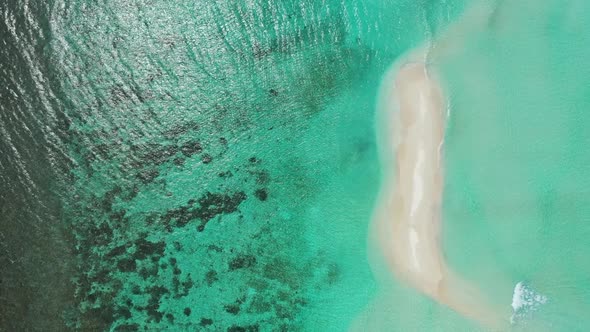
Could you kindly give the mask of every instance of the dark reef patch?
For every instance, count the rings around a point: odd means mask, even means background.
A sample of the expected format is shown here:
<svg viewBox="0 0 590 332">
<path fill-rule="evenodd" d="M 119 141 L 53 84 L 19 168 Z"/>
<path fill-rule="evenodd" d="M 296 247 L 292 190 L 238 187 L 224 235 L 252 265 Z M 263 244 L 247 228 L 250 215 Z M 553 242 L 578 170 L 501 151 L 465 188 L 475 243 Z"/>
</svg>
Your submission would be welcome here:
<svg viewBox="0 0 590 332">
<path fill-rule="evenodd" d="M 259 325 L 256 325 L 240 326 L 235 325 L 230 327 L 227 330 L 227 332 L 258 332 L 259 330 Z"/>
<path fill-rule="evenodd" d="M 166 162 L 176 155 L 179 150 L 177 146 L 173 145 L 149 144 L 144 145 L 132 145 L 131 148 L 132 151 L 139 155 L 139 166 L 146 165 L 154 165 L 159 166 Z"/>
<path fill-rule="evenodd" d="M 229 270 L 231 271 L 239 269 L 248 268 L 254 266 L 256 263 L 256 257 L 252 255 L 238 255 L 238 256 L 232 259 L 229 263 Z"/>
<path fill-rule="evenodd" d="M 139 324 L 135 323 L 131 324 L 124 324 L 117 326 L 114 330 L 114 331 L 119 332 L 135 332 L 139 331 L 140 327 Z"/>
<path fill-rule="evenodd" d="M 233 176 L 232 172 L 230 171 L 226 171 L 218 173 L 218 176 L 222 178 L 228 178 Z"/>
<path fill-rule="evenodd" d="M 194 154 L 198 154 L 202 152 L 204 150 L 203 149 L 200 142 L 196 141 L 190 141 L 183 144 L 180 149 L 183 155 L 188 158 L 192 157 Z"/>
<path fill-rule="evenodd" d="M 115 314 L 117 318 L 122 318 L 127 319 L 131 318 L 132 315 L 130 310 L 126 307 L 120 307 L 116 310 Z"/>
<path fill-rule="evenodd" d="M 148 301 L 148 305 L 144 309 L 146 310 L 150 320 L 154 320 L 156 322 L 160 322 L 164 315 L 159 309 L 161 298 L 165 295 L 170 293 L 168 289 L 162 286 L 154 286 L 149 289 L 149 293 L 151 296 Z"/>
<path fill-rule="evenodd" d="M 103 246 L 111 242 L 113 235 L 113 231 L 107 222 L 102 222 L 98 227 L 94 227 L 90 229 L 90 234 L 92 238 L 87 241 L 91 244 L 95 246 Z"/>
<path fill-rule="evenodd" d="M 124 254 L 127 252 L 127 248 L 128 248 L 132 245 L 128 244 L 124 244 L 124 245 L 117 246 L 108 252 L 105 256 L 105 258 L 113 258 Z"/>
<path fill-rule="evenodd" d="M 257 189 L 255 192 L 255 196 L 261 201 L 266 201 L 268 197 L 268 193 L 266 189 L 264 188 L 260 188 L 262 189 Z"/>
<path fill-rule="evenodd" d="M 240 312 L 240 304 L 242 303 L 232 303 L 234 304 L 225 305 L 224 307 L 225 311 L 231 314 L 236 315 Z"/>
<path fill-rule="evenodd" d="M 118 268 L 120 272 L 134 272 L 136 269 L 136 263 L 134 259 L 121 259 L 117 264 L 117 268 Z"/>
<path fill-rule="evenodd" d="M 174 241 L 173 244 L 174 249 L 177 251 L 182 251 L 183 248 L 181 243 L 177 241 Z"/>
<path fill-rule="evenodd" d="M 138 260 L 142 260 L 147 258 L 153 256 L 157 257 L 158 259 L 164 255 L 165 245 L 164 241 L 156 242 L 152 242 L 148 241 L 143 237 L 134 242 L 135 248 L 135 252 L 133 255 L 134 258 Z"/>
<path fill-rule="evenodd" d="M 174 320 L 175 320 L 174 316 L 170 313 L 166 313 L 165 316 L 168 322 L 168 323 L 173 324 L 174 324 Z"/>
<path fill-rule="evenodd" d="M 209 318 L 201 318 L 200 323 L 200 325 L 204 327 L 209 326 L 213 324 L 213 320 Z"/>
<path fill-rule="evenodd" d="M 162 132 L 163 136 L 170 140 L 176 139 L 177 138 L 188 133 L 188 132 L 195 131 L 199 130 L 199 124 L 193 121 L 188 121 L 188 122 L 178 125 L 175 126 L 169 129 Z"/>
<path fill-rule="evenodd" d="M 205 164 L 209 164 L 212 160 L 212 156 L 209 154 L 204 154 L 202 158 L 202 162 Z"/>
<path fill-rule="evenodd" d="M 195 202 L 190 202 L 186 205 L 175 209 L 170 210 L 161 218 L 165 225 L 172 225 L 171 222 L 175 220 L 174 226 L 178 227 L 182 227 L 194 220 L 200 220 L 200 231 L 202 231 L 208 222 L 215 217 L 221 214 L 229 214 L 237 211 L 238 207 L 248 196 L 242 191 L 231 194 L 222 194 L 207 192 L 196 201 L 199 207 L 193 207 Z"/>
<path fill-rule="evenodd" d="M 102 205 L 102 209 L 107 212 L 111 212 L 112 210 L 112 204 L 113 204 L 116 197 L 122 193 L 122 189 L 121 187 L 117 185 L 112 189 L 106 192 L 104 196 L 103 195 Z"/>
<path fill-rule="evenodd" d="M 178 166 L 183 166 L 185 162 L 186 161 L 182 158 L 175 158 L 173 161 L 174 164 Z"/>
<path fill-rule="evenodd" d="M 148 170 L 143 170 L 139 172 L 136 176 L 143 184 L 148 184 L 154 181 L 160 174 L 158 170 L 154 169 L 146 169 Z"/>
<path fill-rule="evenodd" d="M 206 283 L 210 286 L 216 281 L 218 280 L 218 275 L 216 271 L 215 270 L 211 270 L 206 273 L 205 278 Z"/>
</svg>

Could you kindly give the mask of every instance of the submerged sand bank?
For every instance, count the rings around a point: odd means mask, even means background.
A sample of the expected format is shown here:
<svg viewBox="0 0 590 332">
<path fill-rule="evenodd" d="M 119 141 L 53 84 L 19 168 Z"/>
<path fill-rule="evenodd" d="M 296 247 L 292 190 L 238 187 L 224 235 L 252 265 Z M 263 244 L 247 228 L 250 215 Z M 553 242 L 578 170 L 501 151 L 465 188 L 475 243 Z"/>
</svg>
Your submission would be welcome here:
<svg viewBox="0 0 590 332">
<path fill-rule="evenodd" d="M 432 44 L 411 51 L 397 61 L 384 80 L 378 111 L 378 140 L 381 155 L 384 181 L 373 216 L 370 245 L 375 246 L 380 258 L 372 257 L 373 264 L 386 264 L 389 271 L 399 280 L 483 326 L 495 330 L 506 330 L 510 323 L 510 310 L 508 305 L 500 307 L 493 306 L 476 286 L 460 277 L 447 265 L 441 245 L 441 211 L 443 198 L 444 166 L 443 150 L 445 119 L 448 111 L 447 100 L 432 60 L 436 53 L 448 55 L 454 46 L 452 38 L 440 42 L 438 50 Z M 485 10 L 479 8 L 470 12 L 466 19 L 449 29 L 454 33 L 471 22 L 480 22 Z"/>
<path fill-rule="evenodd" d="M 381 143 L 394 155 L 392 164 L 384 164 L 385 180 L 373 220 L 373 239 L 378 245 L 387 265 L 397 278 L 452 309 L 489 327 L 498 328 L 507 324 L 510 314 L 501 314 L 500 310 L 491 307 L 477 289 L 456 275 L 446 264 L 440 243 L 443 184 L 443 149 L 445 118 L 447 103 L 440 84 L 433 69 L 420 60 L 420 52 L 415 52 L 404 58 L 394 68 L 393 80 L 387 84 L 385 92 L 389 101 L 380 111 L 388 113 L 382 116 L 382 121 L 390 121 L 388 125 L 396 134 L 382 136 L 386 141 Z"/>
</svg>

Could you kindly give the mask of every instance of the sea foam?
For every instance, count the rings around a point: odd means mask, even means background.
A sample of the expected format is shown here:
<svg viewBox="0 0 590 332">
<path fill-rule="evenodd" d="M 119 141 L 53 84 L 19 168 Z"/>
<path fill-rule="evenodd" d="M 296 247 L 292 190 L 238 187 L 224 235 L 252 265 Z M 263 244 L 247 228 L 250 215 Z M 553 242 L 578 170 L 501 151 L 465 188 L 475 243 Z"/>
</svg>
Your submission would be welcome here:
<svg viewBox="0 0 590 332">
<path fill-rule="evenodd" d="M 531 313 L 537 309 L 541 305 L 547 303 L 548 300 L 546 296 L 538 293 L 521 281 L 516 284 L 513 293 L 512 303 L 513 313 L 509 321 L 513 324 L 519 319 Z"/>
</svg>

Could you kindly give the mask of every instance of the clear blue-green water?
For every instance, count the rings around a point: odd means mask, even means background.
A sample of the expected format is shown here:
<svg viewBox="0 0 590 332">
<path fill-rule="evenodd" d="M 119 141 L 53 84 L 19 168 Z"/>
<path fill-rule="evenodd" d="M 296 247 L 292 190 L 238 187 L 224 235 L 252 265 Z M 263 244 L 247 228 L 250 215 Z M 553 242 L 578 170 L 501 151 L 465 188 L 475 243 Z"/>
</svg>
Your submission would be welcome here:
<svg viewBox="0 0 590 332">
<path fill-rule="evenodd" d="M 379 285 L 372 276 L 367 257 L 367 231 L 381 176 L 373 127 L 376 99 L 383 74 L 400 54 L 428 39 L 436 38 L 473 3 L 461 1 L 98 1 L 51 1 L 43 3 L 20 0 L 0 3 L 0 331 L 346 331 L 362 313 L 369 311 L 379 325 L 365 324 L 366 331 L 475 331 L 474 324 L 399 284 Z M 454 50 L 437 61 L 452 105 L 447 129 L 444 239 L 446 256 L 455 268 L 479 284 L 493 297 L 510 305 L 513 285 L 522 280 L 550 300 L 522 320 L 516 329 L 540 325 L 551 331 L 585 331 L 589 299 L 587 185 L 588 105 L 588 5 L 581 1 L 549 1 L 539 6 L 530 2 L 502 1 L 491 19 L 452 37 Z"/>
</svg>

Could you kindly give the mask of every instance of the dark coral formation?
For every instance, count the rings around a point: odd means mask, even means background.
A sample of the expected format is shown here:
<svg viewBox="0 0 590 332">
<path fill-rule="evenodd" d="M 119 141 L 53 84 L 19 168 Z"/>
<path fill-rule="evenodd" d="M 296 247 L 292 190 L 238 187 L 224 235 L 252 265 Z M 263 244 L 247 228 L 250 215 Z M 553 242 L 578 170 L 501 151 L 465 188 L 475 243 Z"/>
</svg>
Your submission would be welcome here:
<svg viewBox="0 0 590 332">
<path fill-rule="evenodd" d="M 195 202 L 190 200 L 187 204 L 175 209 L 169 210 L 161 219 L 166 226 L 169 231 L 174 227 L 183 227 L 192 221 L 199 220 L 198 230 L 202 232 L 208 222 L 215 217 L 221 214 L 227 214 L 236 212 L 239 206 L 247 197 L 245 193 L 241 191 L 230 194 L 223 194 L 206 192 L 204 195 L 197 199 L 198 206 L 194 206 Z"/>
<path fill-rule="evenodd" d="M 255 196 L 261 201 L 266 201 L 268 197 L 268 193 L 266 189 L 264 188 L 260 188 L 262 189 L 257 189 L 255 192 Z"/>
</svg>

